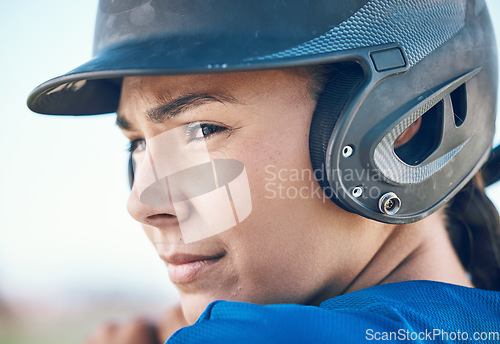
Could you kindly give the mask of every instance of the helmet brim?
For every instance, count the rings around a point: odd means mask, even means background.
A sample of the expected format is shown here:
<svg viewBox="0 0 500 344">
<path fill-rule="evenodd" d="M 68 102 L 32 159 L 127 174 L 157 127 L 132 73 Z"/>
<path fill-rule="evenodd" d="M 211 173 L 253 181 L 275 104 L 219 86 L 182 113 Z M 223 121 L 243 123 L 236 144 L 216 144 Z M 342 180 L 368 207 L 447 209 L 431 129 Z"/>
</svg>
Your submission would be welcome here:
<svg viewBox="0 0 500 344">
<path fill-rule="evenodd" d="M 243 38 L 207 39 L 192 36 L 189 40 L 184 37 L 181 41 L 177 38 L 151 40 L 140 42 L 131 42 L 104 50 L 88 62 L 65 74 L 50 80 L 36 87 L 28 97 L 27 104 L 32 111 L 43 114 L 64 115 L 83 115 L 102 114 L 115 112 L 118 106 L 122 79 L 128 76 L 199 74 L 258 70 L 280 68 L 294 67 L 316 63 L 332 62 L 340 57 L 345 57 L 346 52 L 339 52 L 322 55 L 306 55 L 302 56 L 262 58 L 276 52 L 278 48 L 283 48 L 276 38 L 259 38 L 258 44 Z M 228 55 L 228 51 L 234 52 Z"/>
</svg>

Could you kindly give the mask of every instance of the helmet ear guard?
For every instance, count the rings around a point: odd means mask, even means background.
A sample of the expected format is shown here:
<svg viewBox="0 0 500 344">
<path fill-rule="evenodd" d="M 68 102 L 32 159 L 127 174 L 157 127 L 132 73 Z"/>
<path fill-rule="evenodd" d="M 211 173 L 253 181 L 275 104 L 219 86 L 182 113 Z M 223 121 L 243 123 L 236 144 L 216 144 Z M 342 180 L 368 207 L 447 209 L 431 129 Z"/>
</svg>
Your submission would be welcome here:
<svg viewBox="0 0 500 344">
<path fill-rule="evenodd" d="M 371 51 L 357 55 L 361 58 L 348 62 L 340 62 L 332 68 L 332 73 L 319 100 L 311 125 L 310 140 L 311 161 L 316 178 L 328 197 L 343 209 L 377 221 L 395 224 L 403 224 L 417 221 L 431 214 L 450 199 L 467 183 L 486 161 L 490 153 L 494 131 L 496 82 L 496 66 L 493 59 L 495 46 L 491 41 L 487 49 L 494 49 L 488 58 L 484 58 L 484 46 L 478 47 L 470 41 L 471 37 L 455 37 L 413 66 L 401 66 L 397 64 L 380 71 Z M 395 141 L 410 125 L 421 118 L 420 128 L 413 138 L 400 147 L 395 147 Z M 465 51 L 453 40 L 461 41 L 468 40 L 470 50 Z M 450 56 L 466 56 L 450 64 Z M 398 47 L 403 54 L 405 61 L 409 61 L 402 47 Z"/>
<path fill-rule="evenodd" d="M 454 108 L 465 102 L 452 92 L 463 91 L 468 80 L 476 76 L 481 70 L 476 69 L 446 84 L 437 90 L 428 92 L 416 97 L 418 103 L 409 109 L 404 108 L 389 115 L 378 126 L 361 128 L 360 119 L 348 118 L 357 116 L 355 112 L 340 111 L 335 115 L 328 116 L 325 106 L 329 101 L 323 98 L 335 97 L 337 82 L 329 83 L 320 99 L 311 128 L 311 132 L 321 126 L 321 121 L 327 122 L 320 135 L 310 135 L 311 159 L 316 176 L 327 196 L 344 209 L 378 221 L 389 223 L 407 223 L 419 220 L 436 210 L 468 181 L 488 156 L 483 137 L 462 122 L 461 118 L 456 116 Z M 418 133 L 407 143 L 395 150 L 394 142 L 409 126 L 421 117 L 422 123 Z M 342 94 L 330 109 L 337 109 L 347 103 L 360 84 L 360 78 L 352 77 L 349 92 Z M 333 128 L 330 135 L 327 139 L 326 128 Z M 319 159 L 323 151 L 325 160 Z M 488 136 L 494 134 L 481 131 Z M 338 139 L 342 134 L 343 140 Z"/>
</svg>

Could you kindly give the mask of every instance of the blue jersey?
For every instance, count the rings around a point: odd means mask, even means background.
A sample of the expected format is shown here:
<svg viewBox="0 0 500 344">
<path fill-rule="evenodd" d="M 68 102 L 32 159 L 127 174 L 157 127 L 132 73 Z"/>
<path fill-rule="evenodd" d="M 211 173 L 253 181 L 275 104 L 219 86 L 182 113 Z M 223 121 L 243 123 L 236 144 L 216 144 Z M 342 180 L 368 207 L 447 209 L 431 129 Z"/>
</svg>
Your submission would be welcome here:
<svg viewBox="0 0 500 344">
<path fill-rule="evenodd" d="M 253 343 L 402 343 L 500 343 L 500 292 L 489 291 L 430 281 L 407 281 L 382 285 L 350 293 L 327 300 L 318 307 L 289 304 L 269 305 L 258 305 L 239 302 L 217 301 L 210 304 L 194 325 L 178 330 L 166 343 Z"/>
</svg>

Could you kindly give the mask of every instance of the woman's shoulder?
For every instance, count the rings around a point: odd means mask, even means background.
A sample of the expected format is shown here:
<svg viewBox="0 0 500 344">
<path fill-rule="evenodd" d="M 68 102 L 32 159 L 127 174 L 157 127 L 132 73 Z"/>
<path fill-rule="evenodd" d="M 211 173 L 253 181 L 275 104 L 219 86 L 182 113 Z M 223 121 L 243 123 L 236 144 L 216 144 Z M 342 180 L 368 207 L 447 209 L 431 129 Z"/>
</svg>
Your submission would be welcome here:
<svg viewBox="0 0 500 344">
<path fill-rule="evenodd" d="M 262 306 L 248 303 L 221 301 L 212 302 L 194 325 L 180 330 L 171 337 L 172 342 L 216 343 L 225 342 L 251 343 L 262 342 L 288 342 L 292 343 L 313 342 L 328 342 L 357 343 L 375 340 L 398 341 L 413 340 L 451 342 L 459 340 L 473 339 L 474 333 L 495 332 L 499 336 L 498 324 L 499 316 L 496 312 L 500 309 L 500 293 L 430 281 L 408 281 L 382 285 L 346 294 L 323 302 L 319 307 L 288 304 Z M 500 338 L 495 338 L 490 342 L 497 342 Z"/>
<path fill-rule="evenodd" d="M 500 292 L 467 287 L 458 285 L 434 281 L 422 280 L 414 280 L 380 285 L 346 294 L 327 300 L 320 305 L 321 308 L 331 310 L 352 309 L 378 311 L 382 308 L 401 308 L 418 312 L 434 312 L 438 307 L 440 310 L 464 308 L 478 308 L 482 311 L 488 311 L 481 306 L 486 305 L 490 308 L 494 304 L 500 302 Z"/>
</svg>

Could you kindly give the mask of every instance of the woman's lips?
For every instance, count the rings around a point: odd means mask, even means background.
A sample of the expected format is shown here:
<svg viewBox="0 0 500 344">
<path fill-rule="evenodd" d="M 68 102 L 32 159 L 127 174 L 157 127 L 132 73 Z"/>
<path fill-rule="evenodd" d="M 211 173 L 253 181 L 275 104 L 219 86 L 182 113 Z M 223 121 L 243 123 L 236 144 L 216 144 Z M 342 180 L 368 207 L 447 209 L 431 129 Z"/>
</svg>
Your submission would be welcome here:
<svg viewBox="0 0 500 344">
<path fill-rule="evenodd" d="M 215 255 L 207 256 L 183 254 L 176 254 L 169 256 L 163 258 L 167 262 L 169 277 L 174 284 L 187 284 L 192 282 L 201 277 L 202 274 L 206 273 L 214 267 L 225 255 L 225 253 Z"/>
</svg>

